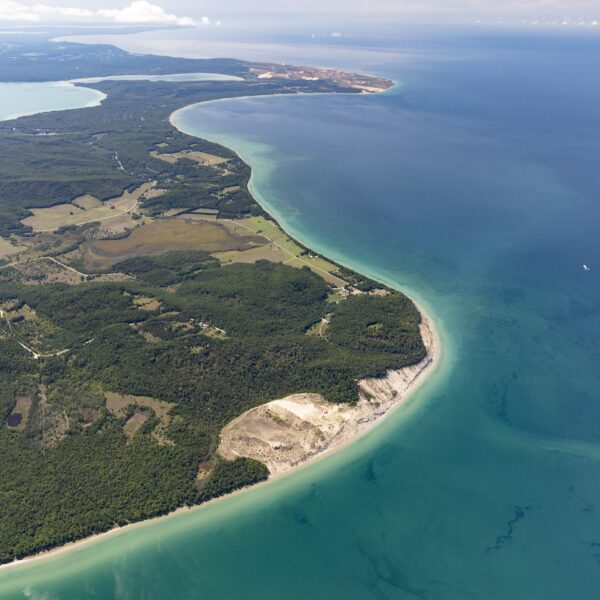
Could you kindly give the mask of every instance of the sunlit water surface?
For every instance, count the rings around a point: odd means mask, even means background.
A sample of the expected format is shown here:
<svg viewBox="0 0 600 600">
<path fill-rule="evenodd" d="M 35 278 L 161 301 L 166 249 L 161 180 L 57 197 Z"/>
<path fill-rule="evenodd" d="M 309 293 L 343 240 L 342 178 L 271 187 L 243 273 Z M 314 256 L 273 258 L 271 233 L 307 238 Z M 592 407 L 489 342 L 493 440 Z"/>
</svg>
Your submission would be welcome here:
<svg viewBox="0 0 600 600">
<path fill-rule="evenodd" d="M 56 111 L 97 106 L 107 97 L 100 91 L 74 84 L 91 84 L 107 80 L 124 81 L 169 81 L 173 82 L 200 81 L 217 81 L 242 80 L 239 77 L 221 74 L 200 72 L 198 73 L 166 74 L 162 75 L 125 75 L 77 79 L 67 82 L 30 82 L 20 83 L 0 82 L 0 120 L 8 120 L 41 112 Z"/>
<path fill-rule="evenodd" d="M 33 83 L 6 83 L 0 82 L 0 120 L 6 120 L 47 111 L 55 111 L 99 105 L 105 97 L 101 92 L 87 88 L 79 87 L 67 82 Z"/>
</svg>

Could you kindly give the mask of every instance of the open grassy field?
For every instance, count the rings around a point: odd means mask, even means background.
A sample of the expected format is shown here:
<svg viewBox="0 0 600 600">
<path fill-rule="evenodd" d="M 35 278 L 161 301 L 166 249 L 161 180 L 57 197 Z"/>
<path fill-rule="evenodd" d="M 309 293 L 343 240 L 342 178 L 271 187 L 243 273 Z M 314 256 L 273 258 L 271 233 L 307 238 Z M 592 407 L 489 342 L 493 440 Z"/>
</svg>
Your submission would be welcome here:
<svg viewBox="0 0 600 600">
<path fill-rule="evenodd" d="M 155 298 L 144 296 L 135 296 L 133 299 L 133 304 L 142 310 L 153 312 L 157 310 L 162 306 L 159 300 Z"/>
<path fill-rule="evenodd" d="M 155 182 L 147 182 L 130 192 L 126 191 L 119 197 L 103 202 L 90 195 L 80 196 L 71 203 L 65 203 L 46 208 L 32 208 L 33 215 L 22 220 L 23 224 L 30 226 L 35 232 L 47 232 L 54 231 L 62 227 L 74 225 L 82 225 L 89 222 L 102 221 L 118 217 L 136 210 L 140 199 L 154 186 Z"/>
<path fill-rule="evenodd" d="M 161 153 L 154 151 L 149 154 L 155 158 L 162 160 L 171 164 L 175 164 L 181 159 L 187 159 L 196 162 L 201 165 L 206 166 L 214 166 L 228 162 L 230 159 L 204 152 L 189 150 L 185 150 L 175 153 Z"/>
<path fill-rule="evenodd" d="M 25 249 L 25 247 L 12 244 L 9 240 L 0 237 L 0 260 L 15 254 Z"/>
<path fill-rule="evenodd" d="M 175 404 L 158 400 L 152 397 L 106 392 L 106 406 L 108 410 L 117 416 L 121 417 L 125 416 L 127 407 L 134 405 L 141 408 L 149 408 L 153 410 L 159 421 L 159 423 L 151 435 L 158 443 L 170 445 L 173 443 L 165 437 L 165 432 L 170 422 L 171 417 L 170 412 Z M 123 429 L 127 437 L 131 438 L 147 420 L 149 415 L 141 410 L 133 413 L 126 422 Z"/>
<path fill-rule="evenodd" d="M 227 186 L 221 190 L 217 193 L 218 195 L 223 197 L 229 194 L 236 192 L 240 190 L 240 186 Z"/>
<path fill-rule="evenodd" d="M 289 253 L 291 258 L 293 256 L 299 256 L 302 252 L 302 248 L 291 238 L 273 221 L 260 216 L 252 217 L 236 221 L 239 226 L 264 236 Z"/>
<path fill-rule="evenodd" d="M 273 262 L 282 262 L 296 268 L 308 267 L 328 282 L 339 287 L 345 286 L 346 282 L 337 275 L 338 267 L 332 263 L 318 256 L 308 254 L 273 221 L 260 217 L 251 217 L 238 220 L 227 221 L 229 227 L 235 232 L 246 230 L 264 237 L 269 242 L 257 249 L 221 253 L 214 255 L 225 264 L 238 262 L 247 263 L 262 259 L 269 260 Z"/>
<path fill-rule="evenodd" d="M 7 265 L 0 269 L 0 285 L 14 283 L 30 286 L 39 286 L 54 283 L 70 285 L 77 285 L 86 279 L 101 282 L 125 281 L 131 277 L 121 273 L 106 273 L 91 275 L 78 271 L 69 265 L 51 257 L 32 257 Z"/>
<path fill-rule="evenodd" d="M 89 210 L 100 207 L 102 206 L 103 202 L 91 194 L 87 194 L 76 198 L 73 200 L 72 204 L 78 207 L 83 210 Z"/>
<path fill-rule="evenodd" d="M 16 282 L 26 285 L 42 285 L 50 283 L 61 283 L 71 285 L 80 284 L 83 276 L 74 270 L 67 268 L 56 262 L 50 259 L 40 258 L 35 258 L 20 262 L 1 272 L 2 278 L 11 279 Z"/>
<path fill-rule="evenodd" d="M 216 209 L 212 209 L 200 208 L 193 211 L 190 214 L 203 216 L 217 218 L 220 211 Z"/>
<path fill-rule="evenodd" d="M 6 420 L 6 425 L 12 429 L 24 429 L 27 423 L 28 418 L 32 403 L 32 397 L 29 395 L 22 395 L 17 397 L 15 406 Z"/>
<path fill-rule="evenodd" d="M 249 230 L 238 234 L 213 219 L 190 222 L 184 219 L 154 220 L 132 231 L 127 238 L 115 240 L 95 240 L 86 243 L 84 249 L 84 261 L 87 268 L 91 270 L 104 268 L 122 260 L 142 255 L 159 254 L 167 251 L 192 249 L 213 252 L 249 248 L 263 241 Z"/>
<path fill-rule="evenodd" d="M 145 424 L 149 417 L 149 413 L 145 412 L 141 412 L 135 411 L 127 420 L 123 428 L 126 435 L 129 439 L 133 438 L 139 429 Z"/>
<path fill-rule="evenodd" d="M 250 264 L 260 260 L 267 260 L 273 262 L 282 263 L 289 259 L 289 255 L 276 245 L 269 243 L 257 247 L 242 251 L 238 250 L 218 252 L 212 254 L 223 264 L 243 263 Z"/>
</svg>

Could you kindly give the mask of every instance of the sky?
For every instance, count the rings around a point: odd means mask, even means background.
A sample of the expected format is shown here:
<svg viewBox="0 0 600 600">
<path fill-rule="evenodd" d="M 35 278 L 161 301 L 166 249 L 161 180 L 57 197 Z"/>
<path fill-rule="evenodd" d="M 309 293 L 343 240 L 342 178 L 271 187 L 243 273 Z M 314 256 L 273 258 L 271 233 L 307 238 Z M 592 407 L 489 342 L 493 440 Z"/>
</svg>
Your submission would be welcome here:
<svg viewBox="0 0 600 600">
<path fill-rule="evenodd" d="M 270 13 L 339 14 L 345 18 L 352 16 L 356 19 L 374 19 L 390 17 L 440 23 L 447 19 L 466 20 L 523 19 L 530 23 L 563 25 L 568 24 L 596 26 L 600 29 L 600 0 L 252 0 L 251 4 L 246 0 L 50 0 L 32 2 L 28 0 L 0 0 L 0 24 L 15 23 L 42 23 L 59 22 L 129 24 L 137 23 L 211 27 L 219 27 L 234 15 Z"/>
</svg>

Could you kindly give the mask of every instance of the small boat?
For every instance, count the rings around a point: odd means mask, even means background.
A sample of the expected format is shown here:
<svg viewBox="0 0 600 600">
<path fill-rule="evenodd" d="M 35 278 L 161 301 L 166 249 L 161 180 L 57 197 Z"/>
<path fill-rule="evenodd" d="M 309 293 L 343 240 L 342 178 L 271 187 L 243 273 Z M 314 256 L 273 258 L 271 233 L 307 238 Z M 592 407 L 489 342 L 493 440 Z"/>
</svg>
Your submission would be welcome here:
<svg viewBox="0 0 600 600">
<path fill-rule="evenodd" d="M 583 266 L 583 270 L 587 272 L 592 270 L 589 268 L 591 267 L 589 267 L 585 264 L 581 265 Z"/>
</svg>

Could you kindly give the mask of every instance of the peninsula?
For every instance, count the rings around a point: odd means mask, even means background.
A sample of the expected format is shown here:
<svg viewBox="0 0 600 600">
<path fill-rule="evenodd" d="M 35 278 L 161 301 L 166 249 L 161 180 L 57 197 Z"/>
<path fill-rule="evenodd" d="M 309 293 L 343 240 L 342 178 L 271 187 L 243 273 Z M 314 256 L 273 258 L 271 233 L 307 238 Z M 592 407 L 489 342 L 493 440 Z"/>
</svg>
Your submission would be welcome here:
<svg viewBox="0 0 600 600">
<path fill-rule="evenodd" d="M 3 44 L 0 80 L 39 79 L 43 70 L 49 80 L 112 75 L 218 72 L 240 78 L 226 81 L 104 81 L 84 84 L 107 95 L 99 107 L 41 114 L 0 123 L 0 443 L 2 514 L 0 518 L 0 562 L 8 562 L 120 526 L 200 503 L 283 472 L 349 440 L 402 401 L 431 365 L 436 352 L 432 330 L 410 298 L 316 254 L 288 236 L 254 199 L 248 189 L 250 169 L 234 152 L 220 145 L 186 135 L 170 125 L 170 114 L 186 105 L 214 99 L 258 95 L 308 93 L 374 93 L 391 87 L 388 80 L 325 69 L 227 60 L 196 60 L 130 55 L 111 47 L 34 41 Z"/>
</svg>

